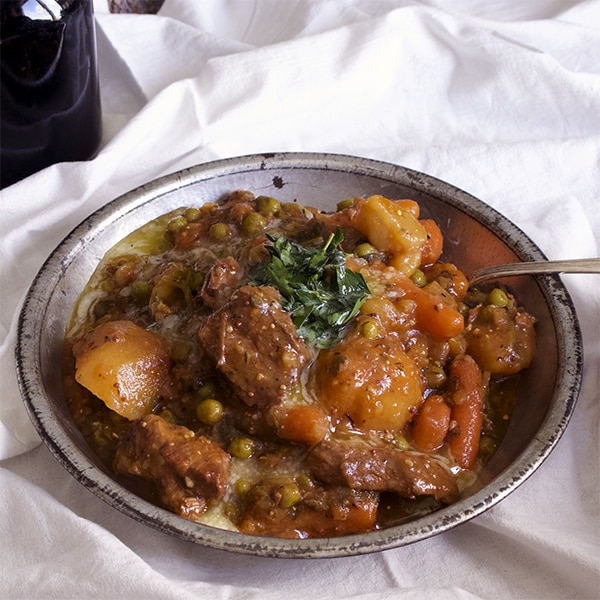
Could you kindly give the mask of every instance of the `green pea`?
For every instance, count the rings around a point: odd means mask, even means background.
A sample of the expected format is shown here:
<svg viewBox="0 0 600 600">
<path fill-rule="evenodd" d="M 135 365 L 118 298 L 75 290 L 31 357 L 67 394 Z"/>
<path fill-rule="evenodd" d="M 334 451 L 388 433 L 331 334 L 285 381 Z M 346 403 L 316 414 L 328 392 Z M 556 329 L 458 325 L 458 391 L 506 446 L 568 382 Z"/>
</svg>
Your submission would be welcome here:
<svg viewBox="0 0 600 600">
<path fill-rule="evenodd" d="M 470 309 L 468 305 L 463 302 L 459 302 L 457 308 L 460 313 L 467 322 L 470 313 Z"/>
<path fill-rule="evenodd" d="M 361 332 L 364 337 L 368 339 L 373 339 L 377 336 L 379 332 L 379 328 L 377 322 L 369 319 L 369 320 L 365 321 L 361 328 Z"/>
<path fill-rule="evenodd" d="M 229 452 L 233 457 L 238 459 L 243 460 L 247 459 L 251 457 L 255 450 L 255 443 L 252 439 L 244 437 L 234 438 L 230 443 L 228 448 Z"/>
<path fill-rule="evenodd" d="M 271 216 L 275 215 L 280 212 L 281 206 L 280 202 L 276 199 L 272 197 L 266 196 L 259 196 L 256 200 L 257 208 L 260 213 L 266 216 Z"/>
<path fill-rule="evenodd" d="M 283 484 L 280 488 L 280 492 L 281 496 L 280 505 L 284 508 L 289 508 L 293 506 L 300 501 L 302 495 L 301 491 L 299 487 L 294 481 Z"/>
<path fill-rule="evenodd" d="M 438 388 L 442 386 L 447 381 L 447 376 L 442 366 L 434 363 L 426 370 L 427 383 L 430 387 L 434 388 Z"/>
<path fill-rule="evenodd" d="M 246 234 L 250 235 L 254 235 L 259 233 L 265 229 L 267 222 L 264 216 L 260 214 L 255 212 L 251 212 L 245 216 L 242 222 L 242 227 Z"/>
<path fill-rule="evenodd" d="M 371 244 L 365 242 L 358 245 L 355 250 L 355 254 L 359 257 L 362 258 L 378 253 L 377 249 Z"/>
<path fill-rule="evenodd" d="M 413 273 L 410 278 L 418 287 L 423 287 L 427 284 L 427 280 L 425 275 L 422 270 L 418 269 L 416 269 Z"/>
<path fill-rule="evenodd" d="M 149 301 L 151 295 L 151 291 L 150 284 L 146 281 L 141 280 L 137 280 L 132 284 L 131 288 L 131 292 L 132 298 L 137 305 L 141 306 L 146 305 Z"/>
<path fill-rule="evenodd" d="M 201 214 L 202 214 L 200 209 L 195 207 L 190 207 L 185 210 L 184 215 L 185 219 L 189 222 L 193 222 L 198 220 L 201 216 Z"/>
<path fill-rule="evenodd" d="M 209 425 L 213 425 L 219 422 L 223 416 L 224 408 L 221 402 L 213 398 L 209 398 L 201 401 L 196 408 L 196 414 L 199 420 L 204 423 Z"/>
<path fill-rule="evenodd" d="M 168 222 L 167 226 L 167 230 L 171 233 L 175 233 L 188 224 L 187 219 L 183 215 L 179 215 Z"/>
<path fill-rule="evenodd" d="M 203 383 L 195 393 L 196 398 L 199 400 L 203 400 L 213 398 L 217 395 L 217 391 L 216 386 L 214 382 L 209 380 Z"/>
<path fill-rule="evenodd" d="M 354 204 L 354 200 L 353 198 L 349 198 L 344 200 L 337 203 L 336 207 L 338 211 L 341 210 L 348 208 Z"/>
<path fill-rule="evenodd" d="M 245 478 L 241 478 L 236 481 L 235 486 L 235 490 L 238 495 L 244 495 L 249 492 L 252 487 L 252 483 L 247 479 Z"/>
<path fill-rule="evenodd" d="M 210 227 L 209 231 L 209 235 L 214 239 L 218 241 L 222 241 L 231 235 L 231 230 L 229 226 L 225 223 L 215 223 Z"/>
<path fill-rule="evenodd" d="M 488 304 L 499 307 L 504 307 L 508 305 L 509 299 L 505 291 L 499 288 L 495 288 L 488 294 Z"/>
</svg>

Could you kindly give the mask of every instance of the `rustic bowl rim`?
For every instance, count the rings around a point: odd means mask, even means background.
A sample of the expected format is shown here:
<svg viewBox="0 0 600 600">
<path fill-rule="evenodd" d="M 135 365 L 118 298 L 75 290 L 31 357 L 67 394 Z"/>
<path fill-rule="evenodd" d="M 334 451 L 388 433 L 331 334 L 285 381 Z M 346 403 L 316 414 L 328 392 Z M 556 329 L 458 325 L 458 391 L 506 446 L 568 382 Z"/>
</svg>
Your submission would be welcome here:
<svg viewBox="0 0 600 600">
<path fill-rule="evenodd" d="M 324 558 L 357 555 L 403 546 L 444 532 L 481 514 L 507 496 L 532 475 L 546 459 L 564 432 L 572 414 L 580 391 L 583 363 L 582 337 L 574 306 L 559 276 L 539 276 L 539 282 L 552 300 L 561 368 L 558 374 L 550 408 L 536 435 L 509 468 L 473 495 L 411 522 L 368 533 L 331 538 L 294 540 L 248 535 L 198 524 L 181 518 L 140 498 L 120 485 L 88 459 L 73 440 L 68 429 L 54 418 L 52 398 L 46 393 L 41 366 L 41 328 L 45 318 L 45 310 L 57 281 L 94 230 L 126 217 L 129 212 L 159 196 L 202 181 L 248 170 L 319 169 L 353 173 L 402 183 L 426 194 L 432 194 L 474 218 L 509 244 L 522 259 L 538 260 L 546 257 L 528 236 L 499 212 L 473 196 L 435 177 L 391 163 L 342 154 L 285 152 L 256 154 L 212 161 L 167 175 L 135 189 L 106 204 L 86 218 L 63 239 L 40 268 L 25 298 L 19 318 L 15 356 L 18 381 L 25 406 L 32 422 L 42 440 L 64 468 L 89 490 L 113 507 L 142 523 L 180 538 L 217 549 L 258 556 L 288 558 Z"/>
</svg>

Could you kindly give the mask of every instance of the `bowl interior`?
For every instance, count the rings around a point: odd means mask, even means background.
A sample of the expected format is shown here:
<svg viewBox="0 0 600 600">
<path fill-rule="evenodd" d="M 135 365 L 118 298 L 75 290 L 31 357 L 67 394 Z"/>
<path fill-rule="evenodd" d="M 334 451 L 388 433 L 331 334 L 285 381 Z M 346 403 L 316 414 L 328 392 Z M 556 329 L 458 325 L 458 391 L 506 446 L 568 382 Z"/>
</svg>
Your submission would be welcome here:
<svg viewBox="0 0 600 600">
<path fill-rule="evenodd" d="M 545 258 L 539 249 L 517 227 L 479 200 L 437 179 L 395 165 L 340 155 L 304 154 L 278 154 L 243 157 L 206 164 L 157 180 L 114 201 L 89 217 L 63 241 L 43 266 L 29 292 L 21 316 L 16 358 L 19 379 L 26 407 L 43 440 L 60 461 L 82 484 L 124 513 L 152 526 L 185 539 L 217 548 L 265 556 L 298 557 L 320 557 L 359 554 L 406 544 L 434 535 L 476 516 L 509 494 L 542 463 L 566 427 L 579 392 L 582 363 L 580 333 L 574 309 L 565 288 L 557 277 L 523 277 L 504 280 L 527 310 L 537 318 L 537 357 L 520 382 L 515 410 L 504 441 L 465 498 L 455 504 L 411 522 L 366 534 L 330 539 L 289 540 L 255 537 L 192 523 L 140 499 L 118 483 L 88 447 L 70 417 L 61 386 L 60 357 L 65 328 L 76 299 L 106 251 L 127 234 L 160 214 L 181 206 L 195 206 L 214 200 L 238 188 L 333 211 L 337 202 L 349 197 L 379 194 L 393 198 L 412 198 L 420 203 L 423 216 L 433 218 L 444 232 L 444 259 L 457 264 L 465 273 L 490 264 Z"/>
</svg>

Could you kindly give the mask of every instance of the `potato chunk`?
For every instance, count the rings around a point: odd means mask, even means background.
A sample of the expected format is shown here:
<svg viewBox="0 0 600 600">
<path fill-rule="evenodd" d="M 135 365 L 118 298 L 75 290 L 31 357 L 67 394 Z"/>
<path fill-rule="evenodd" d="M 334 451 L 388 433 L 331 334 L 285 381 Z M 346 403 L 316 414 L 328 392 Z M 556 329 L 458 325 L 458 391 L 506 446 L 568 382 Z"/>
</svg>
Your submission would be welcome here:
<svg viewBox="0 0 600 600">
<path fill-rule="evenodd" d="M 528 367 L 533 359 L 536 341 L 535 332 L 535 319 L 525 311 L 512 307 L 500 307 L 488 305 L 477 307 L 471 311 L 466 336 L 469 352 L 475 359 L 482 369 L 498 376 L 512 375 Z"/>
<path fill-rule="evenodd" d="M 396 202 L 379 195 L 375 195 L 365 199 L 356 199 L 354 211 L 352 218 L 352 225 L 367 237 L 370 243 L 378 250 L 387 254 L 389 264 L 409 277 L 420 266 L 422 255 L 422 249 L 427 241 L 427 233 L 408 203 Z"/>
<path fill-rule="evenodd" d="M 168 353 L 163 341 L 158 335 L 139 326 L 130 321 L 123 320 L 104 323 L 87 334 L 74 344 L 73 351 L 76 361 L 75 377 L 77 381 L 105 403 L 111 409 L 120 415 L 130 420 L 138 419 L 151 411 L 157 392 L 168 376 L 169 364 Z"/>
<path fill-rule="evenodd" d="M 414 412 L 423 400 L 418 370 L 414 362 L 404 351 L 398 338 L 391 336 L 384 338 L 369 339 L 359 334 L 341 342 L 333 348 L 320 353 L 316 365 L 316 393 L 331 413 L 334 424 L 348 417 L 356 428 L 364 431 L 375 430 L 401 430 L 412 417 Z"/>
</svg>

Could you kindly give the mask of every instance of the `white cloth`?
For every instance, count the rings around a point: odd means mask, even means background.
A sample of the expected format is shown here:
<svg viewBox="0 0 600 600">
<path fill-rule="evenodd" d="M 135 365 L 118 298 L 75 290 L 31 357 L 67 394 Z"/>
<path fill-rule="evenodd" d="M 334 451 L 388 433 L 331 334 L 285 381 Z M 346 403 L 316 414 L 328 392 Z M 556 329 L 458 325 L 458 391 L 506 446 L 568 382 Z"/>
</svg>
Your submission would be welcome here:
<svg viewBox="0 0 600 600">
<path fill-rule="evenodd" d="M 1 191 L 0 248 L 1 305 L 0 320 L 0 598 L 209 598 L 239 600 L 359 598 L 363 600 L 430 598 L 600 598 L 600 325 L 599 276 L 564 276 L 582 323 L 585 357 L 583 388 L 572 420 L 554 452 L 534 475 L 512 495 L 473 521 L 422 543 L 365 556 L 326 560 L 277 560 L 229 554 L 186 543 L 143 526 L 112 509 L 79 485 L 41 445 L 24 411 L 16 383 L 13 354 L 19 308 L 28 287 L 44 259 L 74 226 L 98 207 L 141 184 L 178 169 L 214 159 L 265 151 L 330 151 L 389 161 L 437 176 L 483 199 L 521 227 L 550 258 L 598 256 L 600 235 L 600 2 L 596 0 L 344 0 L 167 0 L 158 15 L 110 15 L 103 0 L 96 0 L 104 127 L 102 149 L 94 160 L 51 167 Z"/>
</svg>

